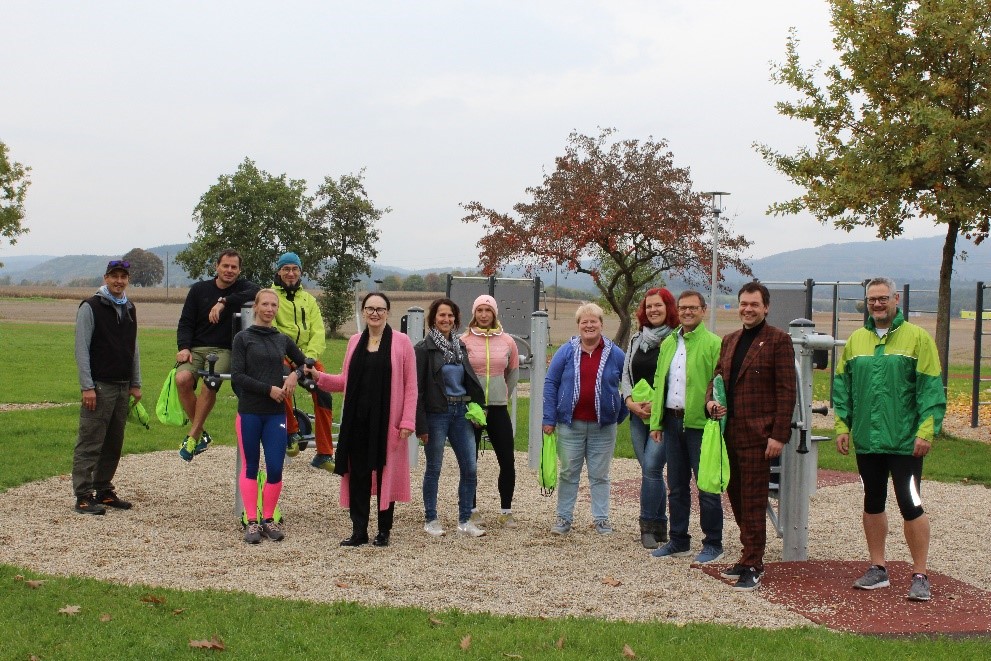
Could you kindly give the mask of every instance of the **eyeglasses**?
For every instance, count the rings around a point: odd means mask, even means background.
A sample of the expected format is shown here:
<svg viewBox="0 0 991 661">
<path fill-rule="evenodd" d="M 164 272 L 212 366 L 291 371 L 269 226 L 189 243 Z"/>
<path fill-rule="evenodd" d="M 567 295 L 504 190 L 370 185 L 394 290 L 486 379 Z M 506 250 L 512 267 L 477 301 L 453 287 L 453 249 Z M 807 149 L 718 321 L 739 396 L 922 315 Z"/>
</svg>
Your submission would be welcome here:
<svg viewBox="0 0 991 661">
<path fill-rule="evenodd" d="M 371 315 L 382 315 L 388 312 L 388 309 L 384 307 L 367 307 L 367 306 L 363 308 L 364 313 Z"/>
<path fill-rule="evenodd" d="M 108 263 L 107 268 L 109 269 L 118 268 L 129 269 L 130 265 L 129 261 L 125 260 L 113 260 Z"/>
<path fill-rule="evenodd" d="M 696 312 L 701 310 L 703 308 L 700 306 L 680 306 L 677 308 L 679 312 Z"/>
<path fill-rule="evenodd" d="M 868 297 L 866 300 L 869 305 L 880 304 L 884 305 L 888 303 L 891 298 L 890 296 L 881 296 L 879 297 Z"/>
</svg>

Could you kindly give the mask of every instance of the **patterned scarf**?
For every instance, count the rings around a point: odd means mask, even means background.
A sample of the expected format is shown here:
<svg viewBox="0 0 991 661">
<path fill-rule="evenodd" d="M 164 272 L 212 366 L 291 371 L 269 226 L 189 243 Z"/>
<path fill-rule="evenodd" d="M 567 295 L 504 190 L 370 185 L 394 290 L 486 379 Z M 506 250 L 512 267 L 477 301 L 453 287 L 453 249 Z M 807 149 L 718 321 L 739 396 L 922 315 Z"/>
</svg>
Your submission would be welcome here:
<svg viewBox="0 0 991 661">
<path fill-rule="evenodd" d="M 444 353 L 445 364 L 462 364 L 462 357 L 461 342 L 458 337 L 457 328 L 452 329 L 450 339 L 444 336 L 436 327 L 432 327 L 429 332 L 429 335 L 437 346 Z"/>
<path fill-rule="evenodd" d="M 663 325 L 656 327 L 642 327 L 639 338 L 639 348 L 646 353 L 659 345 L 672 330 L 668 325 Z"/>
<path fill-rule="evenodd" d="M 601 385 L 603 372 L 608 360 L 613 344 L 609 341 L 603 338 L 604 345 L 602 351 L 599 364 L 597 368 L 595 383 L 595 396 L 594 400 L 597 420 L 601 420 L 600 407 Z M 581 344 L 581 339 L 577 336 L 573 336 L 569 341 L 573 349 L 573 367 L 575 376 L 574 381 L 573 398 L 573 402 L 577 405 L 580 392 L 580 380 L 581 376 L 580 363 L 583 350 Z"/>
</svg>

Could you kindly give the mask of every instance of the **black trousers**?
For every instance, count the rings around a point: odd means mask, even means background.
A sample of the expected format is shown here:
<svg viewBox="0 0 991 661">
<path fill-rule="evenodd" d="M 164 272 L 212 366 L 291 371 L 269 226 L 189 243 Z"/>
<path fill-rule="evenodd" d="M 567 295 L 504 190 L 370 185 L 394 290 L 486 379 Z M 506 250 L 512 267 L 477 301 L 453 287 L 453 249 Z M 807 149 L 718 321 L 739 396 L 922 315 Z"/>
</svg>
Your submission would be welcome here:
<svg viewBox="0 0 991 661">
<path fill-rule="evenodd" d="M 496 455 L 499 467 L 498 488 L 502 509 L 511 509 L 516 479 L 514 445 L 514 433 L 507 405 L 491 405 L 486 408 L 486 427 L 489 440 Z M 475 428 L 476 448 L 476 457 L 480 448 L 483 429 Z M 473 504 L 477 506 L 477 495 Z"/>
<path fill-rule="evenodd" d="M 371 501 L 371 467 L 357 467 L 352 464 L 349 476 L 350 517 L 352 522 L 353 534 L 360 536 L 367 536 Z M 377 508 L 377 516 L 378 532 L 389 534 L 393 526 L 395 502 L 390 502 L 388 508 L 383 510 Z M 379 480 L 377 498 L 380 499 L 381 493 L 381 480 Z"/>
</svg>

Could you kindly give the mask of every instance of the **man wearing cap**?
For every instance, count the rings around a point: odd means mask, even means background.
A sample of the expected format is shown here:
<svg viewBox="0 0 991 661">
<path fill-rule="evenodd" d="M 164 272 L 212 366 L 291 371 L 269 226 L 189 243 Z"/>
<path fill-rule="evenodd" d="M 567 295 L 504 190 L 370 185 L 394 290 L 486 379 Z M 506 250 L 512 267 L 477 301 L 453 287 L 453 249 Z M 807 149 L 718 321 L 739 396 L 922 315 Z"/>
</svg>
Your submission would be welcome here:
<svg viewBox="0 0 991 661">
<path fill-rule="evenodd" d="M 229 373 L 233 332 L 232 324 L 233 314 L 247 302 L 252 301 L 259 288 L 254 283 L 239 278 L 242 259 L 236 250 L 228 249 L 220 253 L 216 267 L 217 276 L 210 280 L 196 282 L 189 289 L 177 326 L 176 384 L 181 404 L 192 424 L 179 449 L 179 457 L 188 462 L 196 455 L 206 450 L 212 438 L 204 429 L 205 421 L 216 403 L 216 392 L 207 387 L 201 388 L 198 396 L 195 390 L 200 371 L 207 368 L 207 355 L 212 353 L 219 356 L 215 368 L 217 373 Z"/>
<path fill-rule="evenodd" d="M 287 252 L 280 257 L 276 265 L 277 270 L 272 287 L 278 293 L 280 302 L 274 325 L 280 332 L 291 338 L 307 358 L 314 358 L 316 370 L 325 371 L 321 359 L 325 346 L 325 329 L 317 300 L 303 289 L 301 278 L 302 265 L 297 253 Z M 310 464 L 314 467 L 334 472 L 332 429 L 332 400 L 330 394 L 318 389 L 312 392 L 315 422 L 316 455 Z M 299 452 L 298 443 L 302 438 L 293 408 L 292 398 L 286 398 L 287 430 L 289 436 L 288 455 L 293 456 Z"/>
<path fill-rule="evenodd" d="M 72 480 L 76 500 L 75 511 L 84 514 L 104 515 L 107 507 L 130 509 L 132 504 L 118 497 L 112 482 L 121 457 L 129 399 L 141 400 L 141 387 L 136 310 L 125 294 L 129 279 L 129 261 L 113 260 L 108 263 L 104 277 L 105 284 L 91 297 L 81 302 L 76 314 L 75 353 L 82 396 L 78 434 L 73 457 Z"/>
</svg>

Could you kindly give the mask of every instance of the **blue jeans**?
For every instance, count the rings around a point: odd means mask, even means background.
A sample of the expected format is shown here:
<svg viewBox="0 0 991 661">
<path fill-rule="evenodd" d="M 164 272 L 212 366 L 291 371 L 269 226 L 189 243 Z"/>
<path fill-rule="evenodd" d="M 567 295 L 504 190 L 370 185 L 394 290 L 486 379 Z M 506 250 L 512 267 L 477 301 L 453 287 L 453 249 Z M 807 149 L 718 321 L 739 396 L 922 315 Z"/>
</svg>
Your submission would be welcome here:
<svg viewBox="0 0 991 661">
<path fill-rule="evenodd" d="M 556 426 L 558 455 L 561 463 L 559 476 L 557 516 L 572 522 L 583 462 L 587 463 L 592 515 L 595 520 L 607 520 L 609 513 L 610 479 L 609 472 L 615 447 L 617 429 L 616 424 L 601 426 L 597 423 L 574 420 L 571 424 L 560 424 Z"/>
<path fill-rule="evenodd" d="M 470 518 L 472 505 L 477 483 L 477 476 L 474 433 L 471 423 L 465 418 L 466 404 L 462 403 L 448 404 L 447 411 L 442 413 L 427 413 L 428 441 L 425 447 L 426 464 L 422 488 L 426 522 L 437 519 L 437 494 L 444 453 L 445 439 L 449 441 L 458 461 L 460 472 L 458 495 L 458 507 L 459 523 L 467 522 Z"/>
<path fill-rule="evenodd" d="M 661 524 L 666 527 L 667 523 L 666 508 L 667 489 L 663 475 L 663 471 L 666 461 L 665 442 L 655 442 L 650 438 L 648 425 L 636 415 L 630 415 L 630 431 L 632 444 L 636 457 L 642 468 L 642 475 L 640 499 L 640 519 Z"/>
<path fill-rule="evenodd" d="M 664 444 L 666 448 L 668 481 L 670 488 L 670 540 L 677 550 L 689 549 L 691 538 L 688 533 L 691 503 L 690 480 L 693 474 L 697 482 L 702 436 L 702 429 L 683 428 L 683 419 L 666 416 L 663 425 Z M 700 525 L 704 535 L 703 544 L 722 548 L 723 513 L 720 495 L 699 491 Z"/>
</svg>

